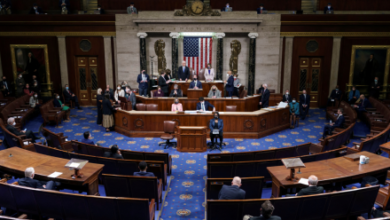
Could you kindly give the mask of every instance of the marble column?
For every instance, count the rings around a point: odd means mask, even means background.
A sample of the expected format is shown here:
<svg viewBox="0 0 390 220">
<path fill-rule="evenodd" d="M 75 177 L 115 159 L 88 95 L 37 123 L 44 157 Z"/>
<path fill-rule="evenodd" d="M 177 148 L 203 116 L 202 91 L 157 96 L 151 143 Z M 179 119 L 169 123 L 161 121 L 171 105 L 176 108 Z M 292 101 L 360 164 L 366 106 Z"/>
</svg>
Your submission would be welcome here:
<svg viewBox="0 0 390 220">
<path fill-rule="evenodd" d="M 248 90 L 248 95 L 251 96 L 254 94 L 255 88 L 255 81 L 256 53 L 256 38 L 258 37 L 258 33 L 249 33 L 248 36 L 250 37 L 249 52 L 249 60 L 248 77 L 248 81 L 247 86 L 248 84 L 247 92 Z"/>
<path fill-rule="evenodd" d="M 66 40 L 65 36 L 57 36 L 58 44 L 59 57 L 60 65 L 60 69 L 61 83 L 62 83 L 61 87 L 62 87 L 66 84 L 69 84 L 68 71 L 67 59 L 66 48 Z"/>
<path fill-rule="evenodd" d="M 279 52 L 279 62 L 278 71 L 279 87 L 279 92 L 283 94 L 283 87 L 281 85 L 283 84 L 282 73 L 282 67 L 283 55 L 282 57 L 283 53 L 283 43 L 284 37 L 280 37 L 280 41 L 279 45 L 280 43 Z M 276 93 L 278 91 L 277 89 Z"/>
<path fill-rule="evenodd" d="M 218 80 L 222 80 L 223 68 L 223 37 L 225 37 L 225 33 L 217 33 L 214 35 L 218 38 L 217 47 L 217 56 L 216 75 L 215 79 Z"/>
<path fill-rule="evenodd" d="M 333 38 L 333 42 L 332 55 L 330 76 L 329 91 L 330 92 L 335 88 L 337 84 L 338 76 L 339 65 L 340 55 L 341 41 L 342 37 L 338 36 L 339 37 L 334 36 Z"/>
<path fill-rule="evenodd" d="M 292 61 L 293 47 L 293 43 L 294 37 L 286 37 L 285 44 L 284 64 L 284 71 L 283 86 L 283 90 L 281 91 L 285 91 L 287 89 L 292 90 L 290 89 L 291 83 L 291 75 Z"/>
<path fill-rule="evenodd" d="M 115 88 L 114 85 L 113 78 L 112 53 L 111 40 L 111 36 L 103 36 L 104 44 L 104 53 L 105 67 L 106 83 L 108 86 L 109 84 L 111 88 Z"/>
<path fill-rule="evenodd" d="M 178 61 L 179 55 L 179 49 L 178 44 L 180 33 L 176 32 L 172 32 L 168 35 L 172 38 L 172 68 L 171 73 L 172 71 L 172 77 L 174 78 L 178 78 L 177 71 L 178 73 L 178 65 L 179 59 Z"/>
<path fill-rule="evenodd" d="M 114 49 L 113 47 L 114 57 L 114 64 L 113 64 L 115 68 L 114 68 L 115 70 L 115 74 L 114 72 L 115 78 L 118 82 L 120 82 L 118 76 L 119 78 L 118 73 L 118 68 L 117 53 L 117 45 L 116 36 L 114 36 L 113 39 L 113 45 Z"/>
<path fill-rule="evenodd" d="M 145 33 L 139 32 L 141 33 L 137 33 L 137 37 L 141 38 L 140 39 L 140 68 L 142 70 L 140 71 L 148 69 L 147 68 L 146 49 L 146 43 L 145 38 L 147 37 L 147 33 Z"/>
</svg>

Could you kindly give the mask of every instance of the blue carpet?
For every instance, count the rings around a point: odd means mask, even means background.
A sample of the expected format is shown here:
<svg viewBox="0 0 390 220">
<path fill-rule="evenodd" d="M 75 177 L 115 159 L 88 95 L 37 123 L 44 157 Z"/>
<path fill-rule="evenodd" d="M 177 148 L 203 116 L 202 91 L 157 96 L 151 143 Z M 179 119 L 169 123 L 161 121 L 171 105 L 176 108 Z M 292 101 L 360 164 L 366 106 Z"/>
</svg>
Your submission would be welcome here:
<svg viewBox="0 0 390 220">
<path fill-rule="evenodd" d="M 165 150 L 158 146 L 159 138 L 132 138 L 113 132 L 105 132 L 104 128 L 96 124 L 96 108 L 90 107 L 86 107 L 81 110 L 71 109 L 71 122 L 64 122 L 57 127 L 53 125 L 48 125 L 45 127 L 56 133 L 61 132 L 71 140 L 81 140 L 84 131 L 90 131 L 93 137 L 93 141 L 107 147 L 113 144 L 117 144 L 121 149 L 125 149 L 137 151 L 158 152 L 166 152 L 172 155 L 173 159 L 173 167 L 170 186 L 167 191 L 167 194 L 160 219 L 205 219 L 205 196 L 204 192 L 205 188 L 206 168 L 206 154 L 209 152 L 201 153 L 181 153 L 172 148 Z M 309 117 L 305 120 L 300 122 L 300 126 L 292 130 L 288 129 L 259 139 L 225 139 L 227 145 L 222 152 L 240 152 L 262 150 L 292 146 L 308 142 L 319 143 L 318 139 L 322 136 L 323 127 L 326 122 L 325 113 L 324 109 L 311 109 Z M 38 131 L 39 127 L 43 121 L 40 116 L 27 123 L 26 127 L 34 131 Z M 356 133 L 365 134 L 370 130 L 363 124 L 359 124 L 356 129 Z M 263 198 L 269 198 L 271 194 L 271 188 L 265 188 L 263 194 Z M 100 193 L 104 196 L 104 186 L 99 186 Z M 350 145 L 359 139 L 352 139 Z M 214 154 L 220 151 L 213 151 Z"/>
</svg>

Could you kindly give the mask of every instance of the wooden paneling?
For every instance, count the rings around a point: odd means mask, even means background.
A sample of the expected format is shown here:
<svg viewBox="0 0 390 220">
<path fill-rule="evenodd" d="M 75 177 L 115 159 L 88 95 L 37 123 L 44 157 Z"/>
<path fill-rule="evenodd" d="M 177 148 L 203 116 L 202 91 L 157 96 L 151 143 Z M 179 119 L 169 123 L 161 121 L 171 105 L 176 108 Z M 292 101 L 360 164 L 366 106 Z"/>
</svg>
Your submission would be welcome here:
<svg viewBox="0 0 390 220">
<path fill-rule="evenodd" d="M 176 9 L 182 9 L 185 4 L 186 6 L 186 0 L 130 0 L 132 1 L 124 0 L 98 0 L 98 2 L 104 10 L 120 10 L 123 12 L 127 11 L 126 10 L 128 6 L 129 7 L 131 2 L 133 2 L 138 11 L 167 11 L 171 10 L 172 11 Z"/>
<path fill-rule="evenodd" d="M 59 1 L 57 0 L 12 0 L 12 9 L 18 11 L 29 11 L 33 5 L 33 3 L 37 3 L 39 7 L 41 7 L 44 12 L 51 10 L 58 10 L 58 12 L 60 12 Z M 73 11 L 82 10 L 83 6 L 82 4 L 82 0 L 69 0 L 70 4 L 70 10 Z"/>
<path fill-rule="evenodd" d="M 301 7 L 301 0 L 263 0 L 260 1 L 256 0 L 248 0 L 244 1 L 240 0 L 210 0 L 210 4 L 213 9 L 221 9 L 225 6 L 228 1 L 231 8 L 232 7 L 233 7 L 233 11 L 256 11 L 259 7 L 261 3 L 263 4 L 265 9 L 268 10 L 299 10 Z"/>
<path fill-rule="evenodd" d="M 330 74 L 331 60 L 333 41 L 333 37 L 295 37 L 293 44 L 293 51 L 292 64 L 291 77 L 290 92 L 292 96 L 299 100 L 298 94 L 299 76 L 299 63 L 300 57 L 321 57 L 323 62 L 322 64 L 321 73 L 319 92 L 319 101 L 318 106 L 322 107 L 326 105 L 328 94 L 329 96 L 329 88 Z M 314 40 L 318 42 L 319 47 L 316 51 L 312 53 L 306 50 L 306 45 L 309 40 Z"/>
<path fill-rule="evenodd" d="M 335 11 L 360 11 L 358 10 L 365 11 L 381 11 L 390 10 L 390 2 L 385 0 L 333 0 L 319 0 L 318 9 L 323 11 L 326 6 L 330 3 L 331 3 Z"/>
</svg>

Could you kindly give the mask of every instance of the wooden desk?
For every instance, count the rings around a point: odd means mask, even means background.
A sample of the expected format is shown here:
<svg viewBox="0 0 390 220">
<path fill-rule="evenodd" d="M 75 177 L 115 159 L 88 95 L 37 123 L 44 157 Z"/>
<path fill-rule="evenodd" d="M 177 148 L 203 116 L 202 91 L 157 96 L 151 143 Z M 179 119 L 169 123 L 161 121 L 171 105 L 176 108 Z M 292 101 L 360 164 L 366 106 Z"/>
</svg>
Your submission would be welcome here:
<svg viewBox="0 0 390 220">
<path fill-rule="evenodd" d="M 385 143 L 381 145 L 380 144 L 380 149 L 387 153 L 389 158 L 390 158 L 390 142 L 386 142 L 388 143 Z"/>
<path fill-rule="evenodd" d="M 215 85 L 221 92 L 221 96 L 224 96 L 224 83 L 222 82 L 209 82 L 203 81 L 201 80 L 203 90 L 202 95 L 203 97 L 207 97 L 210 90 L 213 85 Z M 190 82 L 173 82 L 171 83 L 170 84 L 170 88 L 169 92 L 174 89 L 174 86 L 176 83 L 183 92 L 183 96 L 189 96 L 187 95 L 187 91 L 189 88 Z"/>
<path fill-rule="evenodd" d="M 352 161 L 343 157 L 335 158 L 329 160 L 325 160 L 307 163 L 305 163 L 306 168 L 301 168 L 301 174 L 296 174 L 296 178 L 307 178 L 311 175 L 317 176 L 319 180 L 318 185 L 324 185 L 335 182 L 339 182 L 351 180 L 357 180 L 365 176 L 374 175 L 381 175 L 385 179 L 387 172 L 390 168 L 390 159 L 369 152 L 360 152 L 357 154 L 368 156 L 370 160 L 369 164 L 359 165 L 359 161 Z M 268 167 L 267 169 L 271 175 L 272 179 L 272 197 L 278 197 L 282 195 L 281 191 L 290 188 L 301 188 L 305 186 L 297 182 L 289 181 L 285 179 L 290 173 L 290 170 L 283 166 L 275 166 L 273 167 Z"/>
<path fill-rule="evenodd" d="M 196 127 L 182 126 L 178 126 L 177 141 L 177 150 L 181 152 L 205 152 L 207 149 L 207 127 L 205 126 Z"/>
<path fill-rule="evenodd" d="M 187 92 L 187 97 L 190 99 L 200 99 L 198 98 L 203 96 L 203 89 L 188 89 Z"/>
<path fill-rule="evenodd" d="M 47 181 L 52 180 L 61 182 L 62 185 L 80 189 L 86 186 L 88 195 L 99 195 L 98 182 L 98 175 L 102 170 L 104 165 L 101 164 L 87 163 L 81 171 L 85 176 L 82 178 L 71 179 L 71 175 L 75 173 L 64 166 L 70 160 L 45 155 L 15 147 L 13 147 L 0 151 L 0 169 L 6 173 L 19 176 L 24 176 L 25 169 L 32 166 L 35 170 L 35 179 Z M 64 173 L 56 178 L 51 178 L 47 177 L 54 172 L 61 172 Z M 8 156 L 12 153 L 12 157 Z"/>
</svg>

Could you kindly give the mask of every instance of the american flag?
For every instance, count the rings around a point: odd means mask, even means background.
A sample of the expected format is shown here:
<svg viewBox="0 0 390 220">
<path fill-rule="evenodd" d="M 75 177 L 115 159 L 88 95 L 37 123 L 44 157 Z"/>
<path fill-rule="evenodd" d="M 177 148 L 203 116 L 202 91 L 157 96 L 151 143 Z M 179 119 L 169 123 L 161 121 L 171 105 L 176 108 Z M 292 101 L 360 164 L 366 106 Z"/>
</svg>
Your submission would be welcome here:
<svg viewBox="0 0 390 220">
<path fill-rule="evenodd" d="M 183 44 L 184 42 L 184 56 L 183 60 L 186 61 L 187 66 L 195 70 L 195 71 L 197 75 L 199 71 L 207 66 L 207 63 L 211 63 L 212 59 L 212 38 L 210 37 L 184 37 Z"/>
</svg>

